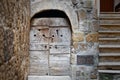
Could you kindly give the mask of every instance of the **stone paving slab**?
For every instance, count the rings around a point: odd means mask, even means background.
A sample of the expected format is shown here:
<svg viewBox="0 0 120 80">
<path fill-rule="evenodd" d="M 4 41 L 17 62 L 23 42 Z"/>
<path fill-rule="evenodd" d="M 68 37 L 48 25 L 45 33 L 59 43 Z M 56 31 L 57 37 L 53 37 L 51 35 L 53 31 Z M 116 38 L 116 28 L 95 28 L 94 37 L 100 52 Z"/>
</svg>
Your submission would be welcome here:
<svg viewBox="0 0 120 80">
<path fill-rule="evenodd" d="M 68 76 L 37 76 L 29 75 L 28 78 L 28 80 L 70 80 L 72 79 Z"/>
</svg>

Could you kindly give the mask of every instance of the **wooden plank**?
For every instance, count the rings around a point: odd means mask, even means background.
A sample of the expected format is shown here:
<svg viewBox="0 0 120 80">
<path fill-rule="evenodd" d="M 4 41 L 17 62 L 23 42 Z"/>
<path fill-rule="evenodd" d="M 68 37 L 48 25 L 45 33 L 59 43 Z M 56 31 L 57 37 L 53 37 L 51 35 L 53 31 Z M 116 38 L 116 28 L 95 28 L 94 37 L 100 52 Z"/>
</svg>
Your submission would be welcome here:
<svg viewBox="0 0 120 80">
<path fill-rule="evenodd" d="M 65 18 L 37 18 L 33 19 L 33 20 L 31 24 L 32 25 L 39 25 L 52 26 L 70 26 Z"/>
<path fill-rule="evenodd" d="M 30 75 L 38 75 L 39 76 L 48 75 L 48 71 L 49 71 L 48 67 L 44 67 L 34 66 L 35 67 L 30 67 Z"/>
<path fill-rule="evenodd" d="M 62 42 L 64 46 L 66 42 L 67 45 L 70 45 L 71 40 L 71 36 L 70 29 L 66 27 L 67 28 L 57 28 L 53 27 L 55 28 L 50 28 L 50 38 L 51 36 L 50 43 L 53 44 L 57 44 L 61 43 L 62 45 Z"/>
<path fill-rule="evenodd" d="M 35 43 L 30 43 L 30 48 L 29 49 L 33 51 L 38 50 L 48 50 L 49 49 L 49 45 L 47 44 Z"/>
<path fill-rule="evenodd" d="M 68 45 L 69 46 L 63 45 L 50 45 L 50 54 L 61 54 L 70 53 L 70 46 Z"/>
<path fill-rule="evenodd" d="M 53 76 L 69 76 L 70 74 L 70 67 L 51 67 L 50 70 L 50 75 Z"/>
<path fill-rule="evenodd" d="M 34 67 L 39 66 L 38 68 L 43 67 L 48 67 L 48 61 L 42 60 L 33 60 L 35 61 L 30 60 L 30 67 Z"/>
<path fill-rule="evenodd" d="M 66 61 L 69 66 L 70 60 L 70 54 L 60 54 L 58 55 L 50 55 L 50 56 L 49 60 L 52 61 Z"/>
<path fill-rule="evenodd" d="M 58 60 L 54 61 L 50 61 L 50 67 L 65 67 L 63 68 L 68 67 L 69 67 L 70 63 L 69 61 L 61 60 Z"/>
<path fill-rule="evenodd" d="M 30 51 L 30 66 L 37 66 L 37 65 L 42 66 L 45 67 L 43 66 L 48 66 L 48 59 L 49 55 L 48 51 Z"/>
<path fill-rule="evenodd" d="M 30 46 L 30 50 L 33 51 L 37 50 L 37 51 L 41 50 L 39 51 L 46 50 L 50 50 L 50 54 L 61 54 L 70 53 L 70 49 L 71 49 L 69 45 L 51 45 L 43 44 L 35 43 L 31 43 Z"/>
<path fill-rule="evenodd" d="M 37 27 L 32 27 L 30 31 L 30 43 L 37 43 L 48 44 L 48 43 L 49 37 L 48 39 L 49 35 L 49 28 L 46 26 L 41 26 L 43 27 L 39 26 Z"/>
<path fill-rule="evenodd" d="M 49 64 L 50 68 L 50 75 L 58 75 L 62 76 L 65 75 L 69 75 L 70 73 L 70 54 L 63 54 L 65 55 L 61 54 L 63 55 L 50 55 L 50 63 L 49 61 L 50 65 Z"/>
<path fill-rule="evenodd" d="M 49 72 L 48 67 L 48 58 L 49 54 L 48 51 L 30 51 L 30 74 L 33 75 L 44 75 L 48 74 L 48 70 Z"/>
<path fill-rule="evenodd" d="M 49 52 L 47 51 L 30 51 L 30 59 L 37 60 L 48 60 Z"/>
</svg>

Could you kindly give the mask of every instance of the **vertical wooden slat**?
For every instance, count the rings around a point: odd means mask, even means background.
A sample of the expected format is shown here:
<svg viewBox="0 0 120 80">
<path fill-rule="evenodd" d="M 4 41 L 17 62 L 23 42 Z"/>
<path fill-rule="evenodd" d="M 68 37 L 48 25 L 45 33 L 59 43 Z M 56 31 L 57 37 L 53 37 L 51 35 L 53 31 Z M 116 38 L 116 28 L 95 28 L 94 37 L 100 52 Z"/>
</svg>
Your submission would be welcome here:
<svg viewBox="0 0 120 80">
<path fill-rule="evenodd" d="M 70 45 L 70 39 L 71 41 L 70 37 L 71 39 L 70 29 L 68 27 L 60 28 L 62 27 L 57 28 L 53 27 L 54 28 L 50 28 L 50 35 L 51 39 L 50 40 L 50 44 L 55 44 L 60 45 L 58 44 L 63 45 Z"/>
</svg>

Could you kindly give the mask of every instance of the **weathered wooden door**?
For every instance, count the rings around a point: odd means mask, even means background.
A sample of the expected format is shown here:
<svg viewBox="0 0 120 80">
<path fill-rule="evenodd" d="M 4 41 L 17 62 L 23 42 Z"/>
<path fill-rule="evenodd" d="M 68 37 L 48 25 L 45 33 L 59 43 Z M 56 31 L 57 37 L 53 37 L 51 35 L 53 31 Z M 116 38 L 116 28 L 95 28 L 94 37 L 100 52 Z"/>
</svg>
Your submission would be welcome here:
<svg viewBox="0 0 120 80">
<path fill-rule="evenodd" d="M 38 75 L 42 76 L 43 75 L 60 76 L 65 76 L 70 75 L 70 54 L 71 36 L 71 32 L 70 27 L 68 23 L 65 19 L 61 18 L 41 18 L 39 19 L 35 19 L 33 20 L 30 32 L 30 75 Z"/>
<path fill-rule="evenodd" d="M 114 10 L 114 0 L 100 0 L 100 12 L 113 12 Z"/>
</svg>

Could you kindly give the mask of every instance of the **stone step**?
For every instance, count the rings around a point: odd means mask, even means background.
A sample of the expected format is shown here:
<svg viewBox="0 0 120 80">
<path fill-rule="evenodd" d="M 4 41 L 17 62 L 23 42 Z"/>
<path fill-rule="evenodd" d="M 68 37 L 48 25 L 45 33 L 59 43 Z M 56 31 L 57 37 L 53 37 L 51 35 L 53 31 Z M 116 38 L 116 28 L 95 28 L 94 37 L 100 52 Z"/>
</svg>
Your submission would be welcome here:
<svg viewBox="0 0 120 80">
<path fill-rule="evenodd" d="M 98 70 L 99 73 L 120 73 L 120 70 Z"/>
<path fill-rule="evenodd" d="M 101 45 L 105 44 L 103 45 L 109 45 L 107 44 L 112 45 L 116 45 L 120 44 L 120 40 L 99 40 L 99 41 Z"/>
<path fill-rule="evenodd" d="M 99 56 L 120 56 L 120 53 L 99 53 Z"/>
<path fill-rule="evenodd" d="M 120 53 L 120 48 L 99 48 L 100 53 Z"/>
<path fill-rule="evenodd" d="M 120 25 L 100 25 L 100 26 L 99 30 L 103 31 L 104 30 L 109 30 L 116 31 L 120 31 Z"/>
<path fill-rule="evenodd" d="M 110 24 L 112 23 L 108 24 L 104 23 L 103 25 L 103 23 L 98 25 L 103 26 L 119 26 L 120 24 L 120 23 L 118 24 Z"/>
<path fill-rule="evenodd" d="M 99 33 L 99 38 L 120 38 L 120 33 Z"/>
<path fill-rule="evenodd" d="M 103 40 L 112 41 L 120 40 L 120 38 L 99 38 L 99 40 Z"/>
<path fill-rule="evenodd" d="M 100 17 L 120 17 L 120 12 L 102 12 L 101 14 L 100 12 Z"/>
<path fill-rule="evenodd" d="M 100 27 L 105 27 L 109 29 L 110 28 L 114 28 L 112 29 L 116 28 L 120 28 L 120 23 L 119 25 L 115 24 L 110 24 L 112 25 L 107 24 L 103 25 L 105 24 L 100 24 Z"/>
<path fill-rule="evenodd" d="M 107 16 L 109 17 L 103 16 L 105 17 L 100 17 L 100 20 L 120 20 L 120 17 L 113 17 Z"/>
<path fill-rule="evenodd" d="M 99 45 L 99 48 L 120 48 L 120 45 Z"/>
<path fill-rule="evenodd" d="M 110 20 L 106 19 L 108 20 L 100 20 L 100 24 L 115 24 L 113 25 L 117 24 L 120 24 L 120 19 L 118 20 L 119 19 L 115 20 Z"/>
<path fill-rule="evenodd" d="M 105 31 L 102 30 L 97 31 L 100 33 L 120 33 L 120 31 L 113 31 L 107 30 L 109 31 L 105 30 Z"/>
<path fill-rule="evenodd" d="M 120 56 L 99 56 L 99 62 L 120 62 Z"/>
<path fill-rule="evenodd" d="M 99 64 L 97 65 L 102 66 L 120 66 L 120 62 L 99 62 Z"/>
<path fill-rule="evenodd" d="M 37 76 L 29 75 L 28 78 L 28 80 L 70 80 L 72 79 L 68 76 Z"/>
<path fill-rule="evenodd" d="M 98 70 L 120 70 L 120 66 L 116 66 L 112 65 L 114 66 L 98 66 Z"/>
</svg>

